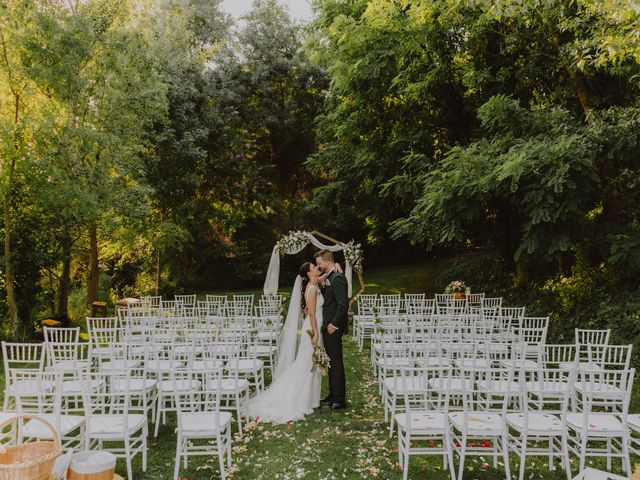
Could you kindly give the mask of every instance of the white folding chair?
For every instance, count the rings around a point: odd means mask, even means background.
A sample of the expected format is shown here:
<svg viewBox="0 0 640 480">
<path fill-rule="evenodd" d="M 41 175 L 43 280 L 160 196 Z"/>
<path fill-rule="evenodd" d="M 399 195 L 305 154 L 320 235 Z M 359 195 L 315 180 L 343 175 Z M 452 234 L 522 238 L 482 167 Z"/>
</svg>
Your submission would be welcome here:
<svg viewBox="0 0 640 480">
<path fill-rule="evenodd" d="M 85 440 L 85 450 L 97 449 L 106 450 L 119 457 L 125 458 L 128 480 L 133 480 L 132 460 L 137 454 L 142 454 L 142 470 L 146 472 L 147 462 L 147 444 L 148 430 L 147 417 L 140 413 L 131 413 L 130 376 L 130 371 L 89 372 L 85 384 L 84 397 L 86 431 Z M 101 388 L 95 389 L 94 384 L 101 384 Z M 115 446 L 116 442 L 124 446 Z"/>
<path fill-rule="evenodd" d="M 377 294 L 359 294 L 357 297 L 357 311 L 353 319 L 353 334 L 360 350 L 362 350 L 364 344 L 364 340 L 371 337 L 375 330 L 376 326 L 376 318 L 378 314 L 379 306 L 379 300 Z"/>
<path fill-rule="evenodd" d="M 159 308 L 161 304 L 162 300 L 162 296 L 141 296 L 140 298 L 141 302 L 144 306 L 148 306 L 156 308 Z"/>
<path fill-rule="evenodd" d="M 88 344 L 84 343 L 80 344 L 80 327 L 70 328 L 54 328 L 45 326 L 43 329 L 47 359 L 47 369 L 60 371 L 66 374 L 74 375 L 79 370 L 85 371 L 89 366 L 90 360 L 84 357 L 84 352 L 88 351 Z"/>
<path fill-rule="evenodd" d="M 611 471 L 612 458 L 621 458 L 623 472 L 631 475 L 631 468 L 629 456 L 629 446 L 630 442 L 628 421 L 627 417 L 635 370 L 579 370 L 574 392 L 578 411 L 567 414 L 567 424 L 569 432 L 569 450 L 580 458 L 580 471 L 584 469 L 587 457 L 606 457 L 607 470 Z"/>
<path fill-rule="evenodd" d="M 39 371 L 26 370 L 13 372 L 18 386 L 14 391 L 15 399 L 15 413 L 31 413 L 43 418 L 51 424 L 59 434 L 63 448 L 82 448 L 84 444 L 85 422 L 84 416 L 62 414 L 62 373 L 55 371 L 46 372 Z M 20 436 L 27 441 L 53 441 L 52 431 L 42 422 L 35 420 L 29 420 L 20 431 Z"/>
<path fill-rule="evenodd" d="M 196 304 L 196 294 L 187 294 L 185 295 L 174 295 L 174 298 L 176 302 L 181 304 L 186 307 L 194 307 Z"/>
<path fill-rule="evenodd" d="M 521 370 L 518 380 L 521 412 L 507 413 L 507 424 L 510 430 L 509 437 L 510 449 L 520 457 L 519 480 L 523 480 L 526 469 L 526 456 L 542 456 L 548 458 L 548 465 L 550 469 L 554 470 L 554 458 L 558 457 L 561 461 L 561 466 L 566 473 L 567 479 L 571 480 L 566 421 L 570 392 L 569 387 L 574 381 L 572 377 L 576 370 L 554 369 L 542 369 L 535 372 L 533 379 L 527 381 L 529 372 Z"/>
<path fill-rule="evenodd" d="M 512 400 L 518 394 L 503 386 L 513 384 L 514 378 L 514 369 L 502 369 L 470 368 L 461 370 L 461 377 L 465 379 L 462 383 L 462 404 L 461 409 L 454 410 L 452 405 L 448 417 L 450 439 L 453 443 L 453 450 L 459 456 L 458 480 L 462 480 L 464 472 L 466 457 L 472 455 L 492 456 L 494 460 L 494 466 L 497 466 L 498 457 L 502 457 L 506 474 L 506 478 L 510 478 L 508 435 L 506 416 L 509 411 L 508 407 L 513 404 Z M 485 447 L 474 446 L 478 442 L 488 441 L 494 446 L 491 450 Z M 475 443 L 469 445 L 469 439 Z"/>
<path fill-rule="evenodd" d="M 485 294 L 483 293 L 468 293 L 470 294 L 466 294 L 467 301 L 470 307 L 482 307 L 483 305 L 483 299 L 485 298 Z"/>
<path fill-rule="evenodd" d="M 175 384 L 171 380 L 172 373 L 180 371 L 185 371 L 195 358 L 196 353 L 195 350 L 188 348 L 182 349 L 176 342 L 170 344 L 158 343 L 152 344 L 150 358 L 151 358 L 147 363 L 147 368 L 152 377 L 156 379 L 157 396 L 154 426 L 154 438 L 157 438 L 159 430 L 160 423 L 166 424 L 167 420 L 166 418 L 167 412 L 175 412 L 174 396 L 176 392 L 173 391 Z M 178 384 L 182 390 L 198 389 L 202 386 L 197 382 L 192 384 Z"/>
<path fill-rule="evenodd" d="M 611 331 L 610 329 L 601 330 L 595 329 L 583 329 L 575 328 L 575 340 L 576 344 L 581 345 L 608 345 Z"/>
<path fill-rule="evenodd" d="M 455 477 L 453 458 L 452 443 L 449 437 L 446 415 L 448 410 L 451 372 L 450 367 L 435 367 L 421 368 L 409 367 L 400 369 L 400 389 L 404 402 L 404 412 L 396 414 L 394 418 L 398 426 L 398 447 L 399 463 L 403 471 L 403 480 L 408 480 L 409 460 L 410 456 L 425 455 L 442 455 L 444 464 L 448 466 L 451 478 Z M 444 388 L 439 392 L 430 392 L 428 386 L 429 378 L 438 378 L 442 381 Z"/>
<path fill-rule="evenodd" d="M 119 317 L 86 317 L 87 333 L 89 338 L 91 354 L 91 358 L 96 359 L 109 355 L 109 344 L 116 342 L 120 342 L 121 338 L 121 326 Z"/>
<path fill-rule="evenodd" d="M 40 372 L 44 370 L 45 353 L 44 344 L 40 343 L 11 343 L 2 341 L 2 354 L 4 367 L 5 383 L 3 409 L 4 412 L 9 411 L 10 401 L 15 399 L 14 390 L 20 386 L 13 372 L 26 370 Z"/>
<path fill-rule="evenodd" d="M 231 427 L 232 415 L 228 412 L 220 410 L 220 377 L 214 374 L 207 373 L 203 382 L 199 375 L 188 370 L 171 374 L 171 380 L 174 384 L 173 389 L 177 415 L 177 439 L 174 472 L 174 480 L 179 478 L 180 461 L 182 456 L 184 469 L 188 467 L 188 457 L 196 455 L 216 455 L 218 458 L 221 478 L 225 480 L 225 455 L 229 466 L 231 463 Z M 185 384 L 190 385 L 198 384 L 200 388 L 187 390 L 180 387 Z"/>
<path fill-rule="evenodd" d="M 487 308 L 496 307 L 500 309 L 502 306 L 502 297 L 483 297 L 482 300 L 482 306 L 483 308 Z"/>
<path fill-rule="evenodd" d="M 234 369 L 228 370 L 225 369 L 220 379 L 220 405 L 222 410 L 231 411 L 235 412 L 238 425 L 238 432 L 242 434 L 242 421 L 241 416 L 245 402 L 248 398 L 250 385 L 248 380 L 239 376 L 238 371 Z M 226 364 L 232 362 L 240 356 L 241 352 L 241 345 L 236 341 L 225 341 L 216 344 L 215 349 L 218 359 Z"/>
</svg>

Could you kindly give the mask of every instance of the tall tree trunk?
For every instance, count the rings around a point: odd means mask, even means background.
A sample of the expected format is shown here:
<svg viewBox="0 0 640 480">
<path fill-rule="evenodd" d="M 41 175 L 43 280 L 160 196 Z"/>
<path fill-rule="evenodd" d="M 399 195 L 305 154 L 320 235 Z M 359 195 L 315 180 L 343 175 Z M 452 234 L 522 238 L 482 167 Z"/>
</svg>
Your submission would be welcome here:
<svg viewBox="0 0 640 480">
<path fill-rule="evenodd" d="M 11 206 L 13 183 L 13 179 L 16 163 L 16 156 L 18 153 L 18 143 L 17 132 L 19 120 L 20 104 L 20 95 L 14 93 L 14 126 L 16 130 L 16 136 L 14 140 L 15 154 L 11 160 L 8 173 L 6 172 L 7 178 L 5 186 L 3 211 L 4 236 L 5 276 L 5 285 L 10 321 L 8 332 L 11 337 L 15 337 L 18 330 L 18 317 L 17 302 L 15 292 L 15 284 L 11 262 L 12 251 L 11 248 Z"/>
<path fill-rule="evenodd" d="M 576 70 L 572 65 L 567 65 L 566 70 L 572 83 L 581 106 L 585 115 L 585 119 L 589 125 L 593 122 L 592 115 L 592 110 L 590 104 L 590 93 L 581 72 Z"/>
<path fill-rule="evenodd" d="M 97 224 L 95 221 L 90 223 L 89 228 L 89 239 L 90 243 L 89 258 L 87 276 L 87 305 L 91 306 L 93 302 L 98 299 L 99 281 L 99 262 L 98 253 L 97 230 Z"/>
<path fill-rule="evenodd" d="M 160 252 L 161 251 L 157 250 L 156 267 L 156 274 L 155 291 L 155 295 L 158 296 L 159 295 L 161 276 L 161 267 Z"/>
<path fill-rule="evenodd" d="M 72 244 L 71 239 L 67 234 L 63 241 L 63 256 L 64 254 L 62 273 L 59 282 L 57 315 L 62 316 L 68 316 L 68 301 L 71 284 L 71 248 Z"/>
<path fill-rule="evenodd" d="M 10 224 L 11 219 L 10 210 L 10 202 L 11 198 L 9 188 L 4 197 L 4 245 L 5 267 L 5 284 L 7 303 L 10 317 L 9 336 L 14 338 L 18 330 L 18 321 L 17 304 L 15 296 L 15 285 L 11 262 Z"/>
</svg>

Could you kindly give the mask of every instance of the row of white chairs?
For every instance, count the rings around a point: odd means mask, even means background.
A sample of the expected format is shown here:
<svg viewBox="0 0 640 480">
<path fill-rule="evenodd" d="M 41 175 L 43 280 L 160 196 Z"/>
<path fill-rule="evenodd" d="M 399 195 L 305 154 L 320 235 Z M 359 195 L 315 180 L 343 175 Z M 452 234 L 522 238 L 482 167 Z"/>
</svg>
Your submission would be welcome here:
<svg viewBox="0 0 640 480">
<path fill-rule="evenodd" d="M 41 390 L 43 383 L 25 382 L 21 372 L 27 371 L 35 375 L 61 375 L 60 389 L 62 420 L 57 426 L 66 445 L 85 445 L 78 437 L 83 435 L 78 423 L 80 416 L 88 406 L 85 388 L 90 385 L 96 388 L 104 383 L 91 381 L 93 374 L 125 374 L 129 376 L 130 398 L 135 399 L 139 410 L 144 417 L 144 444 L 146 450 L 147 416 L 155 426 L 155 437 L 161 422 L 166 423 L 167 412 L 176 412 L 176 392 L 171 376 L 178 372 L 200 374 L 215 372 L 218 376 L 218 411 L 208 412 L 228 420 L 229 432 L 234 412 L 239 432 L 242 431 L 241 414 L 244 402 L 248 398 L 251 387 L 258 391 L 264 388 L 264 369 L 274 366 L 277 354 L 275 322 L 265 326 L 268 330 L 258 330 L 250 320 L 227 325 L 214 325 L 211 329 L 193 328 L 173 317 L 171 325 L 165 318 L 139 329 L 140 324 L 126 321 L 129 317 L 125 314 L 125 322 L 120 322 L 120 317 L 88 319 L 89 343 L 80 342 L 79 329 L 45 329 L 45 342 L 41 344 L 2 344 L 6 383 L 3 413 L 8 415 L 23 410 L 23 387 L 30 384 L 30 393 Z M 124 435 L 121 439 L 125 444 L 124 450 L 113 452 L 126 458 L 128 470 L 133 456 L 138 453 L 147 454 L 129 441 L 134 437 Z M 188 452 L 193 442 L 188 439 L 188 430 L 178 429 L 183 433 L 177 441 L 184 457 L 202 452 Z M 44 404 L 39 413 L 46 413 L 52 409 Z M 225 448 L 226 443 L 214 442 Z"/>
<path fill-rule="evenodd" d="M 527 475 L 526 459 L 531 456 L 547 457 L 549 469 L 555 469 L 556 458 L 567 477 L 571 479 L 570 454 L 579 458 L 579 469 L 583 471 L 588 457 L 605 457 L 608 471 L 612 469 L 612 459 L 619 458 L 626 475 L 631 474 L 629 454 L 633 444 L 630 432 L 640 433 L 640 416 L 627 414 L 635 370 L 620 370 L 540 369 L 535 372 L 503 367 L 467 367 L 434 366 L 430 367 L 408 367 L 400 369 L 404 410 L 396 414 L 399 460 L 406 480 L 408 476 L 409 458 L 416 455 L 441 455 L 452 477 L 462 480 L 466 459 L 470 456 L 493 457 L 494 468 L 501 459 L 506 478 L 510 478 L 510 454 L 519 458 L 519 480 Z M 459 459 L 457 473 L 454 464 L 455 456 Z"/>
<path fill-rule="evenodd" d="M 577 455 L 581 471 L 588 457 L 606 457 L 607 469 L 611 469 L 612 458 L 620 458 L 624 472 L 630 474 L 629 451 L 637 452 L 640 445 L 640 415 L 628 415 L 629 400 L 635 371 L 630 368 L 632 345 L 610 345 L 610 330 L 575 329 L 575 344 L 547 345 L 548 317 L 524 317 L 524 308 L 507 308 L 498 303 L 477 307 L 447 298 L 438 309 L 435 301 L 425 300 L 418 312 L 409 308 L 399 312 L 364 312 L 364 320 L 368 322 L 372 364 L 376 375 L 391 435 L 397 429 L 400 464 L 407 479 L 409 457 L 413 455 L 441 454 L 452 478 L 462 478 L 466 456 L 481 455 L 494 458 L 494 466 L 501 457 L 509 479 L 509 454 L 516 454 L 520 460 L 519 479 L 524 478 L 527 455 L 543 455 L 549 458 L 548 465 L 553 468 L 555 456 L 571 480 L 569 454 Z M 364 342 L 361 331 L 355 333 L 360 345 Z M 454 467 L 454 457 L 458 457 L 458 471 Z"/>
<path fill-rule="evenodd" d="M 470 314 L 480 314 L 486 310 L 496 311 L 500 316 L 506 316 L 517 318 L 524 315 L 524 308 L 502 308 L 502 297 L 488 298 L 482 293 L 468 294 L 465 298 L 457 299 L 452 295 L 438 294 L 432 299 L 427 299 L 425 294 L 405 294 L 403 299 L 399 294 L 380 295 L 376 294 L 361 294 L 356 297 L 356 312 L 353 317 L 353 326 L 352 333 L 361 350 L 365 340 L 370 338 L 375 331 L 378 323 L 387 320 L 406 320 L 430 318 L 436 315 L 441 316 L 452 316 Z"/>
<path fill-rule="evenodd" d="M 178 306 L 188 307 L 225 305 L 229 303 L 246 304 L 255 305 L 255 294 L 234 294 L 230 297 L 226 295 L 220 295 L 206 294 L 204 300 L 197 300 L 196 294 L 188 294 L 182 295 L 176 294 L 172 300 L 165 299 L 161 296 L 141 296 L 138 302 L 128 304 L 125 308 L 147 307 L 156 308 L 170 308 Z M 258 300 L 262 302 L 277 303 L 282 304 L 284 297 L 279 294 L 274 295 L 262 295 Z"/>
<path fill-rule="evenodd" d="M 138 453 L 142 455 L 142 470 L 146 472 L 147 462 L 148 417 L 145 393 L 137 386 L 142 380 L 129 370 L 90 371 L 79 377 L 81 409 L 67 412 L 66 396 L 64 375 L 60 372 L 19 370 L 12 377 L 15 402 L 14 408 L 2 410 L 0 417 L 6 420 L 23 413 L 35 414 L 48 420 L 60 434 L 64 447 L 81 450 L 104 449 L 125 458 L 128 478 L 133 479 L 132 461 Z M 231 429 L 232 415 L 221 407 L 226 392 L 223 385 L 225 379 L 215 370 L 191 369 L 175 367 L 154 384 L 160 385 L 157 402 L 166 402 L 177 417 L 177 444 L 174 479 L 178 478 L 179 469 L 182 458 L 186 469 L 188 456 L 199 454 L 215 454 L 219 458 L 221 477 L 225 476 L 225 461 L 231 465 Z M 50 439 L 52 433 L 36 420 L 19 421 L 4 434 L 6 439 L 20 443 Z"/>
<path fill-rule="evenodd" d="M 163 318 L 221 319 L 228 318 L 237 318 L 275 316 L 282 316 L 282 300 L 268 300 L 260 299 L 257 305 L 243 301 L 230 300 L 223 303 L 215 303 L 204 301 L 198 301 L 196 305 L 190 306 L 172 301 L 163 302 L 160 306 L 154 306 L 143 304 L 136 304 L 123 308 L 118 308 L 118 314 L 122 320 L 126 316 L 132 317 L 141 316 L 151 316 Z"/>
</svg>

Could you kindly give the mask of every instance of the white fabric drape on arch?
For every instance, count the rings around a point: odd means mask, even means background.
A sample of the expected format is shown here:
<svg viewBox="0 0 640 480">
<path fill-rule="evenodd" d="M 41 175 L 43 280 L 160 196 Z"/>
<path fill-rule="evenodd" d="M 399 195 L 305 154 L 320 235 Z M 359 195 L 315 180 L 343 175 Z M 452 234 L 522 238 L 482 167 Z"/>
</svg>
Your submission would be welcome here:
<svg viewBox="0 0 640 480">
<path fill-rule="evenodd" d="M 264 284 L 263 291 L 265 295 L 276 295 L 278 291 L 280 264 L 280 255 L 276 245 L 273 250 Z M 305 232 L 308 239 L 311 244 L 320 249 L 325 249 L 333 252 L 342 251 L 346 248 L 346 244 L 332 245 L 325 245 L 317 239 L 310 232 Z M 348 296 L 352 297 L 352 268 L 349 262 L 345 258 L 345 267 L 344 271 L 348 284 Z M 290 255 L 296 254 L 303 250 L 307 245 L 302 246 L 302 247 L 283 252 Z"/>
</svg>

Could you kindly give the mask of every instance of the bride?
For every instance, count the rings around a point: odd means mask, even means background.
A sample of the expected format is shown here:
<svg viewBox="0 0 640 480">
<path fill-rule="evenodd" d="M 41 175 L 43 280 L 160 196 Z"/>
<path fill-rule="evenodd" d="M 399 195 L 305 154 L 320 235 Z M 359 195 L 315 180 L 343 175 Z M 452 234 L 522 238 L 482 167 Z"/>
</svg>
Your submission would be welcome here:
<svg viewBox="0 0 640 480">
<path fill-rule="evenodd" d="M 322 374 L 313 368 L 312 356 L 313 348 L 317 345 L 323 345 L 320 330 L 322 323 L 322 309 L 324 301 L 319 285 L 322 278 L 318 267 L 307 261 L 301 266 L 295 283 L 287 316 L 281 337 L 280 356 L 274 372 L 275 379 L 268 389 L 245 402 L 244 411 L 249 418 L 258 418 L 262 421 L 277 423 L 285 423 L 302 419 L 319 406 L 322 378 Z M 299 325 L 304 311 L 306 313 L 301 329 Z M 312 331 L 312 338 L 307 333 L 308 329 Z M 299 341 L 299 346 L 296 355 L 296 345 Z"/>
</svg>

